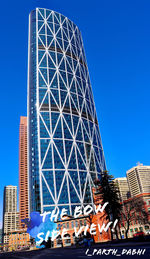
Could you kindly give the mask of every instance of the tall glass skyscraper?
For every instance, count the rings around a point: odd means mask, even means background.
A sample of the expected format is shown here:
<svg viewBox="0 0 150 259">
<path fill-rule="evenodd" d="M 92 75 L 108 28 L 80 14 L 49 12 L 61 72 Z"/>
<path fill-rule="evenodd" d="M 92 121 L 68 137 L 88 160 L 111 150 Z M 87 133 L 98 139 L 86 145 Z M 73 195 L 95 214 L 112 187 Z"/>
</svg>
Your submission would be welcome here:
<svg viewBox="0 0 150 259">
<path fill-rule="evenodd" d="M 62 207 L 67 209 L 69 214 L 72 214 L 75 206 L 79 205 L 84 206 L 88 203 L 93 203 L 92 192 L 92 188 L 93 180 L 100 177 L 101 173 L 105 168 L 105 162 L 97 118 L 85 55 L 80 31 L 76 25 L 66 17 L 61 14 L 50 10 L 37 8 L 30 13 L 29 22 L 29 45 L 28 68 L 28 158 L 30 211 L 39 211 L 41 212 L 53 210 L 57 205 L 61 210 Z"/>
</svg>

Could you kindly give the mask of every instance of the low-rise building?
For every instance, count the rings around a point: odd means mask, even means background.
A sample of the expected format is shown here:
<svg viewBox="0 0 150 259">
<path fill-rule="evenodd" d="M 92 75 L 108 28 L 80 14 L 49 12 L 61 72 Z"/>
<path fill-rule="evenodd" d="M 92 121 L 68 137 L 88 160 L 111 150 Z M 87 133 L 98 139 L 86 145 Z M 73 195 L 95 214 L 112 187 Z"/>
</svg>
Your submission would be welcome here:
<svg viewBox="0 0 150 259">
<path fill-rule="evenodd" d="M 80 217 L 75 218 L 71 216 L 68 216 L 63 219 L 62 220 L 57 222 L 57 228 L 60 232 L 60 234 L 54 242 L 54 247 L 65 246 L 67 246 L 72 245 L 77 243 L 78 239 L 83 239 L 84 237 L 91 238 L 92 238 L 94 243 L 105 242 L 111 240 L 110 228 L 107 232 L 104 231 L 103 230 L 101 234 L 98 227 L 98 223 L 100 227 L 101 226 L 105 223 L 105 227 L 107 225 L 108 221 L 107 216 L 104 210 L 103 212 L 99 212 L 95 213 L 93 212 L 86 216 L 85 215 L 81 215 Z M 96 187 L 93 187 L 92 192 L 93 190 L 93 197 L 94 203 L 96 207 L 96 209 L 99 204 L 103 204 L 102 198 L 101 195 Z M 93 223 L 94 225 L 96 234 L 92 235 L 90 232 L 90 228 Z M 67 234 L 65 235 L 63 241 L 61 237 L 62 236 L 63 229 L 67 229 Z M 78 232 L 80 228 L 82 230 L 78 233 L 80 233 L 77 239 L 74 227 L 76 228 L 76 232 Z M 87 225 L 89 226 L 87 230 L 87 234 L 85 236 L 84 230 Z"/>
<path fill-rule="evenodd" d="M 125 238 L 125 232 L 127 228 L 127 219 L 131 218 L 130 219 L 130 223 L 129 226 L 128 237 L 131 238 L 138 232 L 143 232 L 145 235 L 150 233 L 150 193 L 148 193 L 142 194 L 144 193 L 140 194 L 128 199 L 122 203 L 123 207 L 122 208 L 122 215 L 120 223 L 120 232 L 123 238 Z M 136 205 L 134 208 L 134 201 L 138 202 L 138 201 L 143 203 L 142 208 L 140 205 L 140 212 L 139 209 Z M 131 213 L 125 218 L 124 216 L 127 212 L 128 211 Z M 142 213 L 142 209 L 144 212 L 144 214 L 143 215 Z M 145 220 L 141 220 L 144 219 L 144 215 L 145 215 Z M 127 205 L 128 209 L 127 211 L 126 207 Z"/>
<path fill-rule="evenodd" d="M 9 251 L 25 248 L 29 247 L 30 245 L 30 237 L 28 233 L 27 234 L 25 229 L 21 229 L 23 230 L 20 230 L 10 233 L 9 238 L 9 243 L 8 245 Z"/>
<path fill-rule="evenodd" d="M 77 233 L 81 227 L 84 226 L 89 225 L 89 217 L 87 216 L 81 216 L 77 218 L 75 218 L 71 216 L 66 216 L 65 218 L 60 221 L 57 222 L 57 230 L 61 231 L 60 232 L 60 236 L 56 237 L 58 238 L 54 240 L 54 247 L 67 246 L 68 246 L 72 245 L 76 243 L 77 239 L 75 235 L 75 232 L 74 227 L 76 227 Z M 62 240 L 61 236 L 64 228 L 65 230 L 66 228 L 67 233 Z M 84 229 L 79 236 L 80 237 L 84 235 Z"/>
</svg>

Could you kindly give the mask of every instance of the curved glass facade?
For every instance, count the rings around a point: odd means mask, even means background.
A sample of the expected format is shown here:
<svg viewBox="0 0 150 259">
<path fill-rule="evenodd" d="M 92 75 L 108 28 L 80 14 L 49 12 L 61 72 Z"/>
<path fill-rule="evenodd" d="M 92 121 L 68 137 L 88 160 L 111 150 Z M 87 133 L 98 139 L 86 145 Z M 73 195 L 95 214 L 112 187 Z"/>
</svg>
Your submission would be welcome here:
<svg viewBox="0 0 150 259">
<path fill-rule="evenodd" d="M 52 210 L 57 206 L 61 209 L 62 207 L 67 209 L 69 214 L 72 214 L 75 206 L 79 205 L 84 206 L 88 203 L 93 203 L 92 192 L 91 187 L 95 178 L 100 177 L 102 171 L 105 170 L 105 162 L 95 108 L 85 55 L 80 31 L 76 25 L 66 17 L 56 12 L 50 10 L 38 8 L 31 12 L 29 20 L 29 56 L 28 79 L 28 150 L 29 182 L 30 210 L 43 212 Z"/>
</svg>

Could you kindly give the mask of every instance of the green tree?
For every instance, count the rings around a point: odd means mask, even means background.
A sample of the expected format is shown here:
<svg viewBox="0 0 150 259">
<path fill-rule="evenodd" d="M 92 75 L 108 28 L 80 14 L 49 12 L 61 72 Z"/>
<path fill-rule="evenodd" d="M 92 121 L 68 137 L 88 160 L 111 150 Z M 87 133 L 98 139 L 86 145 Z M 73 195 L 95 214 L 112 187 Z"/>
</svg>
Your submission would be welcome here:
<svg viewBox="0 0 150 259">
<path fill-rule="evenodd" d="M 108 204 L 105 209 L 107 216 L 109 220 L 114 222 L 116 219 L 120 220 L 121 212 L 122 205 L 120 204 L 119 195 L 118 196 L 119 192 L 118 189 L 114 182 L 114 177 L 107 172 L 109 171 L 104 171 L 102 174 L 101 179 L 95 181 L 95 185 L 99 191 L 103 200 L 103 203 L 108 202 Z M 118 223 L 115 228 L 115 233 L 118 240 L 118 233 L 117 229 L 118 227 Z M 113 233 L 111 230 L 111 238 L 113 241 Z"/>
</svg>

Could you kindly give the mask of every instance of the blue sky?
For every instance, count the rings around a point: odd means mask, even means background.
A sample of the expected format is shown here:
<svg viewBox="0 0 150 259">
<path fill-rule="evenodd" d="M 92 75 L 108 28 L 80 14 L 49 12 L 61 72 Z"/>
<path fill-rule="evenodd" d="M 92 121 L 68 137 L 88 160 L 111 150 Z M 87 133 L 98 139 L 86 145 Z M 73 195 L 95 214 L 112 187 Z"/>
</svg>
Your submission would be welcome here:
<svg viewBox="0 0 150 259">
<path fill-rule="evenodd" d="M 72 1 L 68 0 L 26 0 L 22 1 L 16 0 L 1 1 L 1 9 L 0 22 L 1 26 L 0 55 L 0 68 L 1 74 L 0 78 L 1 96 L 0 106 L 1 116 L 1 121 L 0 134 L 1 138 L 0 159 L 1 170 L 0 193 L 0 221 L 2 213 L 3 191 L 4 186 L 9 184 L 18 185 L 18 168 L 19 120 L 21 115 L 26 115 L 27 106 L 27 64 L 28 42 L 28 16 L 31 10 L 37 7 L 43 7 L 57 11 L 63 14 L 75 22 L 81 30 L 84 43 L 94 96 L 105 155 L 107 168 L 115 177 L 125 176 L 127 170 L 139 162 L 145 165 L 150 165 L 150 121 L 149 117 L 150 103 L 149 99 L 150 93 L 150 18 L 149 14 L 150 6 L 150 1 L 128 0 L 124 1 L 116 0 L 95 0 L 91 1 L 81 0 Z"/>
</svg>

